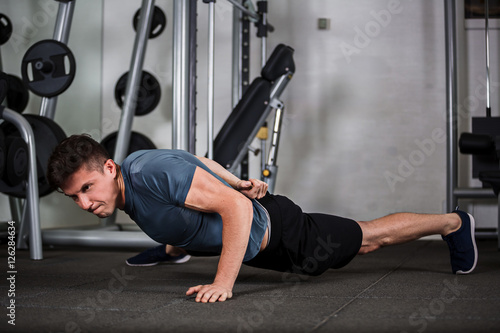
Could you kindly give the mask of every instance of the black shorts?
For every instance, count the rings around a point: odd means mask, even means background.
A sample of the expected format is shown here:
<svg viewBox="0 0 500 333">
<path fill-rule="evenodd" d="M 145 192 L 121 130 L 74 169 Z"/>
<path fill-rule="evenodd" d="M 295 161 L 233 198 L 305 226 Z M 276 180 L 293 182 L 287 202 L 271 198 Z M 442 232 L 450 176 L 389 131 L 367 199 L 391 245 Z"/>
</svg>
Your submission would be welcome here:
<svg viewBox="0 0 500 333">
<path fill-rule="evenodd" d="M 268 246 L 254 258 L 243 263 L 250 266 L 279 271 L 318 276 L 330 268 L 341 268 L 350 262 L 358 252 L 361 246 L 362 238 L 362 232 L 358 223 L 353 220 L 326 214 L 311 214 L 303 213 L 300 207 L 286 197 L 268 194 L 263 198 L 258 200 L 268 211 L 271 221 L 271 237 Z"/>
</svg>

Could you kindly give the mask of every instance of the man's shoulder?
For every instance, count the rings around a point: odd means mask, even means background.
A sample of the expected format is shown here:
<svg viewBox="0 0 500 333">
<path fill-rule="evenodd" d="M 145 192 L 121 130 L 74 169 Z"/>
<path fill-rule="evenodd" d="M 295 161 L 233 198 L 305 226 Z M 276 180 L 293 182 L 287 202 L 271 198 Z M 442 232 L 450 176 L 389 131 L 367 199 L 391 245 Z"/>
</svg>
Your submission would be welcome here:
<svg viewBox="0 0 500 333">
<path fill-rule="evenodd" d="M 154 163 L 155 161 L 167 159 L 177 156 L 178 154 L 176 151 L 167 149 L 154 149 L 152 150 L 140 150 L 133 153 L 127 156 L 123 161 L 122 165 L 126 167 L 144 167 L 151 166 L 151 163 Z"/>
<path fill-rule="evenodd" d="M 183 150 L 161 149 L 155 149 L 153 150 L 143 150 L 132 153 L 122 162 L 122 168 L 127 174 L 142 173 L 148 173 L 155 174 L 159 172 L 162 173 L 172 171 L 178 172 L 187 171 L 191 169 L 189 166 L 195 164 L 197 159 L 191 154 Z"/>
</svg>

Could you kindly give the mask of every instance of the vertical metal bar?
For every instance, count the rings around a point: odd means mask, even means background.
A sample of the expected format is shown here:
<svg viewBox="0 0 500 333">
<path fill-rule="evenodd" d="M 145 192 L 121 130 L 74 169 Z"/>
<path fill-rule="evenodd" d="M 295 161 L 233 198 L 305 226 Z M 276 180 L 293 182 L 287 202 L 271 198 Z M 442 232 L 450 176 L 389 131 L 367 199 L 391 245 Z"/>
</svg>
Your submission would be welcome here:
<svg viewBox="0 0 500 333">
<path fill-rule="evenodd" d="M 188 107 L 188 151 L 193 154 L 196 154 L 196 101 L 196 84 L 197 62 L 196 64 L 197 56 L 197 0 L 190 0 L 188 23 L 189 21 L 189 30 L 188 39 L 189 57 L 188 68 L 189 72 L 188 85 L 189 86 L 188 93 L 189 106 Z"/>
<path fill-rule="evenodd" d="M 213 150 L 214 128 L 214 68 L 215 36 L 215 3 L 213 2 L 208 3 L 209 9 L 209 18 L 208 41 L 208 71 L 207 75 L 208 79 L 208 83 L 207 84 L 208 88 L 207 121 L 207 132 L 208 136 L 207 140 L 208 146 L 208 158 L 213 160 Z"/>
<path fill-rule="evenodd" d="M 114 159 L 116 163 L 121 163 L 126 156 L 128 150 L 132 125 L 134 115 L 136 107 L 138 93 L 142 76 L 142 72 L 145 54 L 151 25 L 152 17 L 154 10 L 154 0 L 143 0 L 140 15 L 130 66 L 127 78 L 127 83 L 125 93 L 125 98 L 122 111 L 116 143 Z"/>
<path fill-rule="evenodd" d="M 262 37 L 261 40 L 261 68 L 263 68 L 265 66 L 267 58 L 267 42 L 266 44 L 267 37 Z"/>
<path fill-rule="evenodd" d="M 43 259 L 40 220 L 39 201 L 38 178 L 37 172 L 36 153 L 35 141 L 33 132 L 31 126 L 25 118 L 21 115 L 4 107 L 0 107 L 0 117 L 13 124 L 18 130 L 21 136 L 26 143 L 28 148 L 29 161 L 28 172 L 28 180 L 25 204 L 23 218 L 21 225 L 30 224 L 29 238 L 30 250 L 30 258 L 34 260 L 39 260 Z M 25 235 L 19 234 L 18 244 L 22 244 Z"/>
<path fill-rule="evenodd" d="M 241 90 L 241 70 L 242 66 L 241 57 L 241 50 L 242 28 L 242 14 L 240 10 L 236 8 L 233 8 L 233 16 L 232 39 L 232 108 L 234 108 L 240 100 L 242 95 Z"/>
<path fill-rule="evenodd" d="M 276 165 L 277 161 L 278 149 L 280 136 L 280 132 L 282 121 L 283 106 L 282 105 L 276 109 L 275 116 L 274 124 L 270 150 L 269 152 L 267 164 L 270 165 Z"/>
<path fill-rule="evenodd" d="M 456 46 L 456 12 L 454 0 L 445 0 L 445 34 L 446 80 L 446 96 L 447 118 L 447 195 L 446 208 L 449 213 L 456 207 L 457 199 L 454 193 L 458 181 L 457 170 L 457 109 L 456 111 L 457 99 Z"/>
<path fill-rule="evenodd" d="M 59 2 L 58 14 L 57 15 L 56 24 L 53 36 L 53 39 L 65 44 L 67 44 L 69 39 L 70 30 L 74 11 L 75 1 L 77 0 L 72 0 L 67 2 L 63 1 Z"/>
<path fill-rule="evenodd" d="M 256 135 L 260 138 L 261 148 L 261 174 L 264 169 L 265 169 L 266 165 L 266 161 L 267 141 L 268 137 L 267 133 L 268 129 L 267 126 L 267 122 L 263 124 L 263 125 L 259 131 L 262 131 L 263 136 Z"/>
<path fill-rule="evenodd" d="M 189 37 L 189 0 L 174 0 L 173 15 L 174 19 L 173 28 L 173 110 L 172 148 L 187 150 L 189 142 L 189 93 L 189 45 L 188 41 Z"/>
<path fill-rule="evenodd" d="M 267 30 L 266 33 L 261 38 L 261 67 L 262 69 L 265 65 L 267 60 Z M 262 21 L 265 28 L 266 30 L 267 28 L 267 1 L 262 1 L 266 3 L 266 12 L 262 12 Z"/>
<path fill-rule="evenodd" d="M 57 14 L 56 23 L 53 36 L 53 39 L 62 43 L 67 44 L 69 39 L 70 30 L 73 16 L 75 3 L 76 0 L 72 0 L 70 1 L 63 1 L 59 2 L 58 12 Z M 57 96 L 49 98 L 44 96 L 41 101 L 40 111 L 39 114 L 48 118 L 54 119 L 57 102 Z"/>
<path fill-rule="evenodd" d="M 283 113 L 283 105 L 280 105 L 275 112 L 275 118 L 274 122 L 273 131 L 266 168 L 270 173 L 269 177 L 265 177 L 264 181 L 268 183 L 269 187 L 268 189 L 270 193 L 274 193 L 276 183 L 278 167 L 277 166 L 277 160 L 279 144 Z"/>
<path fill-rule="evenodd" d="M 486 111 L 486 116 L 491 117 L 490 93 L 490 57 L 489 34 L 489 9 L 488 0 L 485 0 L 485 42 L 486 64 L 486 104 L 487 102 Z"/>
<path fill-rule="evenodd" d="M 250 21 L 249 17 L 245 15 L 242 19 L 242 26 L 241 49 L 241 73 L 240 71 L 241 79 L 241 90 L 242 96 L 246 92 L 251 82 L 250 77 L 250 48 L 251 44 L 250 33 Z M 234 164 L 239 165 L 239 177 L 242 179 L 249 179 L 249 162 L 248 164 L 249 156 L 247 151 L 244 157 Z"/>
<path fill-rule="evenodd" d="M 22 216 L 22 208 L 23 206 L 22 199 L 16 198 L 12 196 L 9 196 L 9 204 L 12 217 L 13 220 L 19 223 L 20 223 Z"/>
</svg>

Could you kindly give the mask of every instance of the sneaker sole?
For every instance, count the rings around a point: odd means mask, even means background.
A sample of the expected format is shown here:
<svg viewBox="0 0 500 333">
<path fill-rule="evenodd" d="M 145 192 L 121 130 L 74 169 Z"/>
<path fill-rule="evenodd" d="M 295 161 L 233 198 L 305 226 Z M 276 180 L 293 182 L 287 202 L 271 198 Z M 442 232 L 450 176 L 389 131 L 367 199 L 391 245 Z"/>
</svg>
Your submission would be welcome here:
<svg viewBox="0 0 500 333">
<path fill-rule="evenodd" d="M 463 275 L 471 273 L 475 268 L 477 263 L 478 256 L 476 243 L 475 238 L 475 222 L 474 217 L 470 214 L 467 213 L 469 217 L 470 221 L 470 230 L 474 251 L 474 262 L 472 268 L 467 271 L 458 270 L 456 273 L 458 275 Z"/>
<path fill-rule="evenodd" d="M 152 263 L 142 264 L 133 264 L 129 263 L 126 259 L 126 263 L 128 266 L 137 267 L 144 267 L 153 266 L 157 265 L 161 263 L 172 264 L 179 264 L 187 262 L 191 257 L 190 255 L 186 255 L 186 256 L 181 259 L 180 259 L 173 261 L 156 262 Z"/>
<path fill-rule="evenodd" d="M 153 266 L 158 264 L 158 262 L 145 264 L 132 264 L 127 261 L 126 260 L 126 264 L 129 266 L 135 267 L 139 267 L 144 266 L 144 267 L 149 266 Z"/>
<path fill-rule="evenodd" d="M 181 259 L 180 259 L 173 261 L 169 261 L 169 263 L 179 264 L 184 263 L 190 260 L 191 256 L 190 255 L 186 255 L 186 256 Z"/>
</svg>

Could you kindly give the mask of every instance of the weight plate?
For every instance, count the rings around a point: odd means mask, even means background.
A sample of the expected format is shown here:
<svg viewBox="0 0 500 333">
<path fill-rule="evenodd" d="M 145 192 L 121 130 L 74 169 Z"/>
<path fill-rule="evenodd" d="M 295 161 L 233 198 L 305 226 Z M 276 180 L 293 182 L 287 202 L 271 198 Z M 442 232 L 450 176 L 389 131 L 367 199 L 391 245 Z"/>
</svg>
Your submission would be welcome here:
<svg viewBox="0 0 500 333">
<path fill-rule="evenodd" d="M 47 173 L 48 161 L 53 151 L 58 144 L 68 137 L 62 129 L 56 122 L 51 119 L 44 117 L 40 116 L 36 116 L 36 120 L 40 122 L 40 126 L 44 129 L 41 131 L 46 131 L 45 126 L 49 129 L 47 133 L 50 133 L 50 142 L 47 138 L 43 143 L 43 147 L 38 148 L 38 140 L 37 143 L 37 159 L 38 181 L 40 196 L 44 196 L 52 192 L 50 185 L 46 177 Z"/>
<path fill-rule="evenodd" d="M 0 13 L 0 45 L 2 45 L 7 42 L 10 38 L 12 34 L 13 29 L 12 24 L 9 18 L 4 14 Z"/>
<path fill-rule="evenodd" d="M 18 77 L 13 75 L 7 74 L 8 89 L 6 99 L 8 108 L 14 111 L 21 113 L 25 110 L 29 100 L 29 92 L 24 85 L 22 80 Z"/>
<path fill-rule="evenodd" d="M 140 86 L 136 103 L 135 116 L 143 116 L 153 111 L 157 106 L 161 98 L 161 88 L 159 82 L 153 75 L 146 71 L 143 71 L 142 73 Z M 128 76 L 128 72 L 120 77 L 115 87 L 115 99 L 119 107 L 122 108 L 125 100 L 125 94 Z"/>
<path fill-rule="evenodd" d="M 4 73 L 0 71 L 0 104 L 3 102 L 7 95 L 8 89 L 8 79 L 7 74 Z"/>
<path fill-rule="evenodd" d="M 36 43 L 30 47 L 23 58 L 21 69 L 24 84 L 34 93 L 43 97 L 53 97 L 58 95 L 65 91 L 71 84 L 74 78 L 76 70 L 76 64 L 75 59 L 70 49 L 63 43 L 53 40 L 43 40 Z"/>
<path fill-rule="evenodd" d="M 167 23 L 167 19 L 165 14 L 159 7 L 155 6 L 154 9 L 153 16 L 150 29 L 149 37 L 150 39 L 158 37 L 162 33 L 166 27 Z M 140 8 L 134 16 L 133 21 L 133 26 L 135 31 L 137 31 L 137 28 L 140 17 Z"/>
<path fill-rule="evenodd" d="M 46 178 L 48 160 L 53 150 L 60 142 L 66 138 L 64 131 L 52 120 L 48 118 L 36 115 L 28 114 L 24 116 L 31 126 L 34 134 L 36 146 L 37 169 L 39 196 L 41 197 L 53 192 L 50 187 Z M 26 196 L 26 188 L 25 184 L 19 184 L 16 186 L 6 186 L 0 186 L 1 191 L 11 196 L 23 198 Z M 4 122 L 0 127 L 6 136 L 20 137 L 16 128 L 11 124 Z M 10 160 L 8 159 L 6 164 L 6 168 L 9 166 Z M 6 180 L 6 175 L 4 175 L 3 180 Z"/>
<path fill-rule="evenodd" d="M 27 179 L 28 171 L 28 154 L 27 145 L 21 137 L 17 136 L 10 136 L 6 138 L 7 154 L 7 162 L 5 168 L 5 174 L 3 178 L 8 185 L 13 186 L 18 186 L 22 181 Z"/>
<path fill-rule="evenodd" d="M 136 151 L 141 150 L 156 149 L 156 147 L 152 141 L 144 135 L 138 132 L 132 131 L 131 133 L 129 147 L 127 154 L 128 155 Z M 113 132 L 105 137 L 101 142 L 112 158 L 114 157 L 115 149 L 118 132 Z"/>
</svg>

